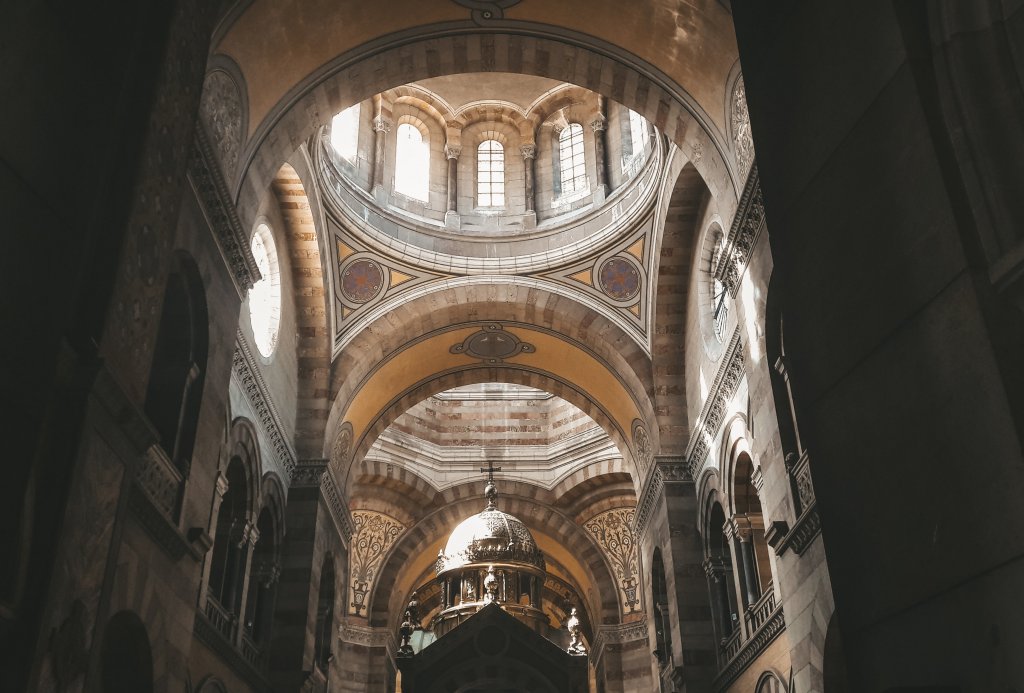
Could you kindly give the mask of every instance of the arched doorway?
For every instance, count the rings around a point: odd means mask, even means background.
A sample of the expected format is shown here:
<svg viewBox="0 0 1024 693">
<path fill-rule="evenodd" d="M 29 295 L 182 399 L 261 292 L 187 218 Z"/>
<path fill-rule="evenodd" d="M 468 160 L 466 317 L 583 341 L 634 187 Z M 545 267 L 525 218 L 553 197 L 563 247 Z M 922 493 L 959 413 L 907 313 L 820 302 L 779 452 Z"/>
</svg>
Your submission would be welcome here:
<svg viewBox="0 0 1024 693">
<path fill-rule="evenodd" d="M 153 693 L 153 666 L 150 642 L 144 625 L 137 615 L 130 611 L 121 611 L 114 615 L 108 622 L 104 630 L 101 653 L 101 693 Z"/>
</svg>

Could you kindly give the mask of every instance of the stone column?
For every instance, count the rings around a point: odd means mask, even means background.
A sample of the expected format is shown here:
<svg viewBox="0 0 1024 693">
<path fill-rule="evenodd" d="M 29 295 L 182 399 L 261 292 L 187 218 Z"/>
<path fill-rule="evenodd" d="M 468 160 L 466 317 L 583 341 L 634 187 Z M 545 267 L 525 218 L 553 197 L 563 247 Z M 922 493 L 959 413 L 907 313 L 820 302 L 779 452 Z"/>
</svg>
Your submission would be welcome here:
<svg viewBox="0 0 1024 693">
<path fill-rule="evenodd" d="M 708 578 L 709 594 L 711 598 L 713 621 L 719 641 L 725 641 L 731 634 L 733 630 L 731 605 L 728 592 L 731 574 L 722 561 L 709 558 L 704 560 L 703 567 Z"/>
<path fill-rule="evenodd" d="M 386 149 L 386 135 L 390 132 L 393 125 L 391 121 L 381 115 L 377 115 L 373 121 L 373 129 L 375 133 L 374 144 L 373 185 L 373 194 L 378 201 L 383 201 L 386 196 L 384 185 L 385 155 Z"/>
<path fill-rule="evenodd" d="M 749 607 L 756 603 L 760 596 L 758 584 L 758 574 L 756 558 L 753 541 L 753 528 L 749 519 L 745 516 L 736 516 L 730 521 L 738 544 L 744 601 L 744 606 Z"/>
<path fill-rule="evenodd" d="M 448 164 L 447 187 L 447 205 L 445 219 L 446 228 L 456 229 L 460 228 L 460 218 L 457 210 L 458 198 L 458 160 L 461 154 L 461 146 L 445 144 L 445 153 Z"/>
<path fill-rule="evenodd" d="M 520 149 L 524 162 L 524 188 L 525 214 L 524 225 L 530 228 L 536 225 L 535 198 L 535 175 L 536 145 L 533 143 L 521 145 Z"/>
<path fill-rule="evenodd" d="M 238 545 L 239 553 L 239 561 L 242 565 L 243 576 L 240 594 L 231 594 L 231 602 L 238 605 L 236 613 L 238 617 L 238 627 L 235 633 L 236 646 L 241 646 L 241 639 L 245 631 L 244 621 L 245 617 L 249 588 L 251 577 L 252 559 L 255 546 L 259 539 L 260 534 L 256 526 L 252 522 L 247 522 L 243 531 L 243 535 Z"/>
<path fill-rule="evenodd" d="M 598 95 L 598 114 L 589 124 L 594 133 L 595 147 L 595 164 L 596 174 L 594 196 L 595 203 L 599 204 L 606 198 L 608 191 L 608 186 L 606 146 L 606 139 L 605 135 L 607 122 L 605 114 L 605 98 Z"/>
</svg>

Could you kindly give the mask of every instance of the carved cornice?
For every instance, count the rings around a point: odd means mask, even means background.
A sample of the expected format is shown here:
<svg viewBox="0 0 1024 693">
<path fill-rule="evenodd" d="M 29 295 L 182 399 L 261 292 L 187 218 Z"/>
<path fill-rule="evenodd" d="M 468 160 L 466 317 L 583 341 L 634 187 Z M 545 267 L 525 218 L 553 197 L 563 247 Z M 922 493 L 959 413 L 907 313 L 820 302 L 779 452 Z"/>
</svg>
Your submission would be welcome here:
<svg viewBox="0 0 1024 693">
<path fill-rule="evenodd" d="M 238 331 L 236 335 L 236 342 L 233 358 L 232 369 L 254 409 L 264 432 L 268 438 L 281 466 L 287 474 L 290 486 L 295 472 L 296 464 L 295 455 L 284 434 L 283 423 L 269 394 L 269 390 L 264 380 L 242 333 Z"/>
<path fill-rule="evenodd" d="M 645 482 L 640 496 L 634 521 L 634 531 L 637 536 L 642 536 L 652 513 L 656 501 L 661 495 L 664 485 L 664 477 L 658 465 L 653 465 Z"/>
<path fill-rule="evenodd" d="M 733 299 L 737 295 L 740 277 L 747 264 L 752 249 L 764 225 L 765 215 L 762 190 L 759 185 L 758 169 L 755 163 L 751 169 L 723 250 L 722 259 L 717 266 L 715 275 L 729 290 Z"/>
<path fill-rule="evenodd" d="M 339 638 L 342 642 L 356 644 L 371 647 L 385 647 L 394 652 L 397 648 L 397 642 L 393 634 L 387 628 L 366 626 L 354 623 L 341 623 L 339 627 Z"/>
<path fill-rule="evenodd" d="M 347 548 L 351 538 L 355 531 L 355 525 L 346 503 L 343 500 L 329 467 L 326 472 L 321 475 L 321 483 L 320 487 L 340 537 Z"/>
<path fill-rule="evenodd" d="M 596 666 L 599 662 L 606 646 L 648 639 L 648 626 L 646 618 L 640 620 L 618 624 L 597 626 L 596 633 L 591 649 L 593 662 Z"/>
<path fill-rule="evenodd" d="M 291 475 L 291 480 L 290 484 L 291 488 L 296 488 L 300 487 L 311 488 L 319 487 L 321 483 L 321 478 L 328 464 L 328 459 L 307 459 L 305 460 L 297 460 Z"/>
<path fill-rule="evenodd" d="M 691 477 L 697 477 L 706 459 L 711 443 L 717 434 L 725 415 L 729 402 L 735 393 L 744 371 L 744 353 L 738 325 L 734 332 L 695 426 L 695 431 L 691 437 L 686 456 Z"/>
<path fill-rule="evenodd" d="M 188 168 L 188 174 L 219 249 L 229 270 L 239 298 L 243 300 L 248 290 L 261 276 L 251 251 L 249 235 L 244 231 L 209 141 L 201 125 L 196 127 Z"/>
<path fill-rule="evenodd" d="M 756 660 L 772 641 L 785 631 L 785 620 L 782 608 L 778 606 L 775 611 L 741 648 L 737 654 L 729 661 L 716 678 L 713 685 L 714 690 L 723 691 L 755 660 Z"/>
<path fill-rule="evenodd" d="M 679 455 L 659 455 L 655 457 L 655 461 L 661 473 L 664 483 L 692 483 L 694 479 L 690 472 L 685 456 Z"/>
</svg>

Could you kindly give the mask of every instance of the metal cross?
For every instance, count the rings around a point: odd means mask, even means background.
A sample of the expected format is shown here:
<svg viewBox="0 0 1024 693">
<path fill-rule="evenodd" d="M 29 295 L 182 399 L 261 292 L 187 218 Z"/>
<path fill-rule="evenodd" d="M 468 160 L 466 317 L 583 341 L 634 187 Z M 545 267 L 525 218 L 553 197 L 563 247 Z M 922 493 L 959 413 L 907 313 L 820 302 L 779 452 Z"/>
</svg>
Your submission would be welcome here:
<svg viewBox="0 0 1024 693">
<path fill-rule="evenodd" d="M 488 466 L 485 468 L 481 466 L 480 471 L 482 473 L 486 472 L 488 476 L 487 477 L 487 482 L 492 484 L 494 479 L 493 475 L 495 471 L 499 472 L 502 471 L 502 467 L 494 467 L 492 461 L 488 459 Z"/>
</svg>

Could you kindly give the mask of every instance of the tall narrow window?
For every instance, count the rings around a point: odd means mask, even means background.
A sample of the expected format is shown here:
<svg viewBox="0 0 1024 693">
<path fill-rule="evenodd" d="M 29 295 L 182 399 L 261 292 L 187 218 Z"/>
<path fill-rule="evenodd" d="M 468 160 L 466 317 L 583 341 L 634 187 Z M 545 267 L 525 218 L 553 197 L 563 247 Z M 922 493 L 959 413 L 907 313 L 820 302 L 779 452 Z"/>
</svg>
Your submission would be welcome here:
<svg viewBox="0 0 1024 693">
<path fill-rule="evenodd" d="M 561 190 L 562 194 L 569 194 L 584 190 L 588 187 L 585 167 L 583 133 L 582 125 L 573 122 L 559 133 L 559 154 Z"/>
<path fill-rule="evenodd" d="M 632 149 L 634 156 L 642 154 L 644 150 L 649 137 L 648 123 L 644 118 L 634 111 L 629 110 L 629 120 Z"/>
<path fill-rule="evenodd" d="M 411 124 L 403 123 L 398 127 L 397 134 L 395 183 L 395 191 L 407 196 L 424 202 L 428 201 L 429 175 L 429 146 L 418 129 Z"/>
<path fill-rule="evenodd" d="M 334 116 L 331 125 L 331 144 L 334 150 L 341 156 L 350 161 L 355 159 L 358 146 L 358 130 L 360 111 L 360 105 L 356 104 Z"/>
<path fill-rule="evenodd" d="M 505 203 L 504 186 L 504 148 L 497 140 L 489 139 L 479 145 L 477 155 L 477 168 L 478 172 L 477 187 L 478 205 L 482 207 L 503 207 Z"/>
<path fill-rule="evenodd" d="M 272 232 L 266 224 L 259 224 L 251 240 L 251 249 L 262 278 L 254 284 L 249 292 L 249 305 L 251 325 L 258 350 L 265 357 L 270 357 L 274 351 L 279 333 L 281 301 L 280 274 Z"/>
</svg>

